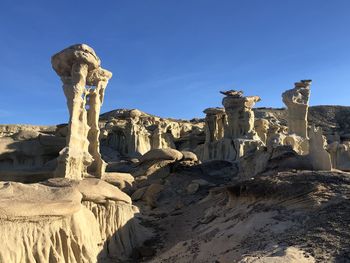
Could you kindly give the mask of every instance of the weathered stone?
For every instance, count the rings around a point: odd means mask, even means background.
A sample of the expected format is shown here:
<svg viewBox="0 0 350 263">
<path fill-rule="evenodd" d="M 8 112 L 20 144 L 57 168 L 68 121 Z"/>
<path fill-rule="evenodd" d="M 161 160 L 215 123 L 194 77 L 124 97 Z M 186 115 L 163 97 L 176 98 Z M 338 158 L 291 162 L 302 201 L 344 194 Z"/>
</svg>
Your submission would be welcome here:
<svg viewBox="0 0 350 263">
<path fill-rule="evenodd" d="M 197 162 L 198 160 L 198 158 L 196 154 L 192 152 L 188 151 L 181 151 L 181 152 L 183 155 L 183 161 L 190 161 Z"/>
<path fill-rule="evenodd" d="M 133 157 L 140 157 L 151 149 L 176 148 L 182 150 L 194 149 L 200 143 L 204 141 L 203 130 L 204 123 L 199 121 L 191 121 L 168 119 L 162 118 L 142 112 L 138 110 L 127 110 L 122 109 L 110 112 L 101 115 L 101 119 L 107 122 L 104 128 L 108 135 L 103 139 L 102 144 L 118 151 L 122 156 Z"/>
<path fill-rule="evenodd" d="M 252 145 L 252 142 L 244 142 L 244 140 L 255 141 L 255 148 L 262 144 L 254 128 L 254 113 L 252 109 L 256 102 L 260 101 L 260 97 L 256 96 L 252 96 L 244 97 L 242 91 L 237 91 L 231 90 L 226 92 L 220 92 L 226 96 L 222 102 L 225 109 L 225 115 L 220 108 L 210 108 L 204 111 L 207 113 L 206 122 L 206 140 L 204 144 L 197 147 L 195 151 L 201 161 L 216 160 L 225 160 L 234 161 L 244 156 L 247 145 Z M 224 132 L 222 138 L 222 124 L 224 124 Z"/>
<path fill-rule="evenodd" d="M 80 181 L 78 185 L 78 190 L 82 193 L 83 197 L 83 201 L 92 201 L 95 203 L 105 203 L 108 198 L 108 200 L 121 201 L 131 205 L 131 199 L 128 195 L 123 192 L 118 188 L 102 180 L 95 178 L 86 178 Z"/>
<path fill-rule="evenodd" d="M 282 94 L 283 101 L 288 108 L 288 125 L 289 133 L 291 134 L 295 133 L 295 134 L 304 138 L 308 138 L 307 130 L 308 126 L 307 117 L 309 104 L 310 90 L 311 80 L 301 80 L 300 82 L 296 82 L 294 89 L 288 90 Z"/>
<path fill-rule="evenodd" d="M 233 96 L 229 95 L 224 98 L 222 102 L 225 108 L 225 111 L 227 115 L 227 123 L 224 134 L 225 138 L 235 139 L 236 138 L 245 138 L 252 139 L 256 136 L 254 129 L 254 113 L 252 109 L 256 102 L 260 101 L 260 97 L 256 96 L 251 96 L 243 97 L 242 92 L 240 92 L 240 96 Z"/>
<path fill-rule="evenodd" d="M 155 160 L 169 160 L 173 161 L 180 160 L 183 158 L 183 154 L 179 151 L 174 149 L 168 148 L 166 149 L 155 149 L 151 150 L 143 155 L 140 159 L 141 164 L 143 162 Z"/>
<path fill-rule="evenodd" d="M 104 178 L 102 179 L 124 191 L 126 190 L 127 191 L 131 189 L 134 182 L 134 177 L 129 173 L 111 172 L 107 173 L 106 171 Z"/>
<path fill-rule="evenodd" d="M 101 104 L 103 103 L 104 92 L 108 82 L 112 75 L 109 71 L 100 68 L 100 60 L 96 55 L 92 48 L 84 44 L 78 44 L 67 48 L 54 55 L 51 60 L 53 68 L 60 77 L 63 83 L 63 88 L 66 98 L 70 117 L 68 127 L 68 133 L 66 139 L 66 146 L 60 153 L 56 173 L 56 177 L 64 177 L 76 179 L 80 179 L 86 176 L 88 172 L 99 178 L 102 178 L 106 165 L 102 159 L 99 150 L 99 129 L 98 122 Z M 95 87 L 86 89 L 86 85 Z"/>
<path fill-rule="evenodd" d="M 226 117 L 224 109 L 220 108 L 208 108 L 203 111 L 206 115 L 205 122 L 205 130 L 206 138 L 204 142 L 209 143 L 220 140 L 224 135 L 224 128 L 226 121 Z"/>
<path fill-rule="evenodd" d="M 327 149 L 331 156 L 332 166 L 334 168 L 345 171 L 350 171 L 350 141 L 346 141 L 342 143 L 336 141 L 330 144 Z"/>
<path fill-rule="evenodd" d="M 330 154 L 326 151 L 326 147 L 327 145 L 326 140 L 322 133 L 321 129 L 314 126 L 312 126 L 312 127 L 309 134 L 310 138 L 309 151 L 309 156 L 313 166 L 314 170 L 332 170 L 332 166 Z"/>
<path fill-rule="evenodd" d="M 265 144 L 266 144 L 267 140 L 267 135 L 269 128 L 269 121 L 265 119 L 256 119 L 254 123 L 254 127 L 261 141 Z"/>
<path fill-rule="evenodd" d="M 282 142 L 283 145 L 288 145 L 292 146 L 293 150 L 299 154 L 302 155 L 306 155 L 309 151 L 309 140 L 306 138 L 304 138 L 295 134 L 287 134 L 289 135 L 285 135 Z"/>
</svg>

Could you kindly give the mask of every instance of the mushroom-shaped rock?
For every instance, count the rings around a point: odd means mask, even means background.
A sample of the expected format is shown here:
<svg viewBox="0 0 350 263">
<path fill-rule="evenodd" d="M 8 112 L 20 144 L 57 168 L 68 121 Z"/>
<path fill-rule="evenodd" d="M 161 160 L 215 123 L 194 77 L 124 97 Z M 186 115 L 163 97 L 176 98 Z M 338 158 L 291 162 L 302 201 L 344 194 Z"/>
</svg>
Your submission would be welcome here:
<svg viewBox="0 0 350 263">
<path fill-rule="evenodd" d="M 183 158 L 183 154 L 179 151 L 171 148 L 167 148 L 163 149 L 153 149 L 144 154 L 140 159 L 140 163 L 148 161 L 161 160 L 166 160 L 175 161 L 180 160 Z"/>
<path fill-rule="evenodd" d="M 109 200 L 118 201 L 122 201 L 126 203 L 131 204 L 131 198 L 126 194 L 116 187 L 102 180 L 94 178 L 87 178 L 79 182 L 78 188 L 83 196 L 83 201 L 91 201 L 97 203 L 103 203 Z"/>
<path fill-rule="evenodd" d="M 87 85 L 93 86 L 97 86 L 99 81 L 108 81 L 112 76 L 112 72 L 109 71 L 100 67 L 90 71 L 89 72 L 87 76 L 87 80 L 86 81 Z"/>
<path fill-rule="evenodd" d="M 52 56 L 51 61 L 53 68 L 59 76 L 70 76 L 71 74 L 72 66 L 77 63 L 80 64 L 84 64 L 88 65 L 89 72 L 100 67 L 100 60 L 97 56 L 92 48 L 85 44 L 77 44 L 69 47 L 63 50 Z"/>
</svg>

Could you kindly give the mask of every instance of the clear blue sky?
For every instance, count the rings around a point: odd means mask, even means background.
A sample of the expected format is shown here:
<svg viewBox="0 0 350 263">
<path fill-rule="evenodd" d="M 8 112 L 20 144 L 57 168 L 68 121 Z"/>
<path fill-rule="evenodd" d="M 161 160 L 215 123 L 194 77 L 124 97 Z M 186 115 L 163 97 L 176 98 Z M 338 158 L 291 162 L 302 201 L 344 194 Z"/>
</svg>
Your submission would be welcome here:
<svg viewBox="0 0 350 263">
<path fill-rule="evenodd" d="M 293 87 L 293 83 L 301 79 L 313 79 L 311 105 L 329 104 L 350 105 L 350 0 L 226 0 L 164 0 L 56 1 L 0 0 L 0 48 L 1 52 L 0 73 L 0 123 L 56 124 L 66 122 L 68 115 L 60 80 L 51 67 L 50 56 L 73 43 L 85 43 L 93 47 L 102 60 L 102 66 L 113 72 L 114 76 L 108 85 L 102 112 L 118 108 L 135 108 L 164 117 L 187 118 L 203 116 L 202 110 L 208 107 L 222 106 L 219 90 L 232 89 L 243 89 L 246 95 L 259 95 L 263 99 L 256 106 L 282 107 L 281 92 Z"/>
</svg>

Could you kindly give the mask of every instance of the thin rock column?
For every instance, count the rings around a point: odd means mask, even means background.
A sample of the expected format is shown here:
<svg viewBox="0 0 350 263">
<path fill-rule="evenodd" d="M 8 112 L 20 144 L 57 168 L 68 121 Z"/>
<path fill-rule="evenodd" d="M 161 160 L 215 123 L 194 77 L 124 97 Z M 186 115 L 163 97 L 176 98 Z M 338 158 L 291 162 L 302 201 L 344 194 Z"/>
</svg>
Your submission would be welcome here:
<svg viewBox="0 0 350 263">
<path fill-rule="evenodd" d="M 103 160 L 100 153 L 100 146 L 99 139 L 100 135 L 99 122 L 100 109 L 102 105 L 104 97 L 104 93 L 109 80 L 112 76 L 112 73 L 104 69 L 100 69 L 94 70 L 89 77 L 88 82 L 91 85 L 96 87 L 94 88 L 90 88 L 88 92 L 87 99 L 88 110 L 87 113 L 87 123 L 90 128 L 87 136 L 89 143 L 88 151 L 93 158 L 93 162 L 91 164 L 88 168 L 88 172 L 98 178 L 102 178 L 105 172 L 106 164 Z"/>
</svg>

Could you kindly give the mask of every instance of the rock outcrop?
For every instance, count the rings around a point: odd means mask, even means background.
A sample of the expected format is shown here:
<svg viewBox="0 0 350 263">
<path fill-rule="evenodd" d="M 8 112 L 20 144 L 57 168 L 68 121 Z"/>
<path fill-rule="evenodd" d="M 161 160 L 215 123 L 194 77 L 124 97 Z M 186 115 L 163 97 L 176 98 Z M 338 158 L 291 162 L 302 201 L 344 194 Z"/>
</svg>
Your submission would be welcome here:
<svg viewBox="0 0 350 263">
<path fill-rule="evenodd" d="M 224 128 L 226 124 L 226 117 L 225 110 L 221 108 L 208 108 L 203 111 L 206 115 L 205 120 L 205 143 L 209 143 L 217 141 L 223 138 L 224 136 Z"/>
<path fill-rule="evenodd" d="M 326 150 L 327 144 L 326 140 L 322 133 L 321 129 L 314 126 L 312 126 L 309 133 L 310 140 L 309 141 L 309 156 L 314 170 L 323 170 L 328 171 L 332 170 L 332 166 L 331 157 L 328 151 Z"/>
<path fill-rule="evenodd" d="M 138 110 L 135 109 L 131 110 L 118 110 L 106 113 L 101 115 L 101 125 L 104 125 L 105 136 L 102 137 L 102 145 L 115 150 L 123 157 L 138 158 L 150 150 L 155 149 L 171 148 L 180 150 L 193 149 L 199 144 L 204 141 L 204 133 L 203 129 L 204 123 L 199 121 L 187 121 L 167 119 L 147 114 Z"/>
<path fill-rule="evenodd" d="M 300 82 L 296 82 L 294 88 L 283 93 L 282 96 L 283 101 L 288 109 L 288 132 L 291 134 L 295 134 L 304 138 L 308 138 L 307 129 L 308 131 L 308 126 L 307 117 L 309 104 L 310 90 L 311 80 L 301 80 Z"/>
<path fill-rule="evenodd" d="M 243 156 L 248 152 L 257 150 L 263 144 L 254 129 L 254 113 L 252 109 L 256 102 L 260 101 L 259 96 L 250 96 L 244 97 L 242 91 L 238 91 L 230 90 L 231 91 L 221 92 L 221 93 L 227 96 L 224 97 L 222 102 L 225 109 L 225 114 L 219 109 L 211 109 L 206 111 L 209 113 L 213 113 L 211 117 L 206 116 L 206 140 L 204 144 L 196 148 L 195 151 L 201 161 L 214 160 L 226 160 L 233 161 L 237 160 Z"/>
<path fill-rule="evenodd" d="M 333 168 L 334 168 L 345 171 L 350 171 L 350 141 L 346 141 L 342 143 L 338 142 L 340 141 L 336 141 L 334 142 L 333 142 L 327 146 L 327 149 L 331 156 L 331 160 Z"/>
<path fill-rule="evenodd" d="M 241 138 L 252 139 L 256 138 L 256 134 L 254 128 L 254 113 L 252 109 L 256 102 L 260 101 L 260 97 L 256 96 L 250 96 L 244 97 L 242 92 L 229 91 L 227 92 L 221 92 L 227 96 L 223 98 L 222 104 L 225 108 L 225 111 L 227 115 L 227 125 L 225 126 L 224 137 L 232 139 Z"/>
<path fill-rule="evenodd" d="M 286 91 L 282 94 L 283 101 L 287 107 L 288 131 L 289 137 L 284 144 L 288 144 L 293 146 L 294 150 L 296 150 L 299 154 L 304 155 L 308 154 L 309 150 L 308 133 L 308 119 L 307 121 L 308 114 L 310 91 L 311 80 L 301 80 L 300 82 L 296 82 L 294 88 Z"/>
<path fill-rule="evenodd" d="M 267 137 L 269 130 L 270 124 L 268 120 L 266 119 L 256 119 L 254 123 L 254 128 L 261 141 L 266 145 L 267 141 Z"/>
<path fill-rule="evenodd" d="M 101 178 L 105 169 L 105 164 L 99 152 L 99 129 L 98 122 L 101 104 L 103 103 L 104 92 L 112 73 L 100 67 L 100 60 L 97 56 L 92 48 L 84 44 L 77 44 L 69 47 L 54 55 L 51 60 L 53 68 L 60 77 L 63 83 L 63 88 L 67 101 L 70 119 L 68 125 L 68 133 L 66 139 L 66 146 L 60 153 L 56 173 L 56 177 L 65 177 L 75 179 L 80 179 L 84 177 L 89 173 Z"/>
<path fill-rule="evenodd" d="M 34 263 L 61 262 L 77 263 L 84 262 L 96 262 L 101 249 L 101 238 L 98 224 L 93 215 L 88 209 L 81 205 L 81 195 L 77 189 L 70 185 L 59 187 L 52 187 L 39 184 L 26 185 L 18 183 L 10 183 L 2 182 L 0 185 L 1 229 L 1 233 L 0 237 L 2 245 L 0 252 L 0 261 L 15 263 L 30 262 Z"/>
</svg>

